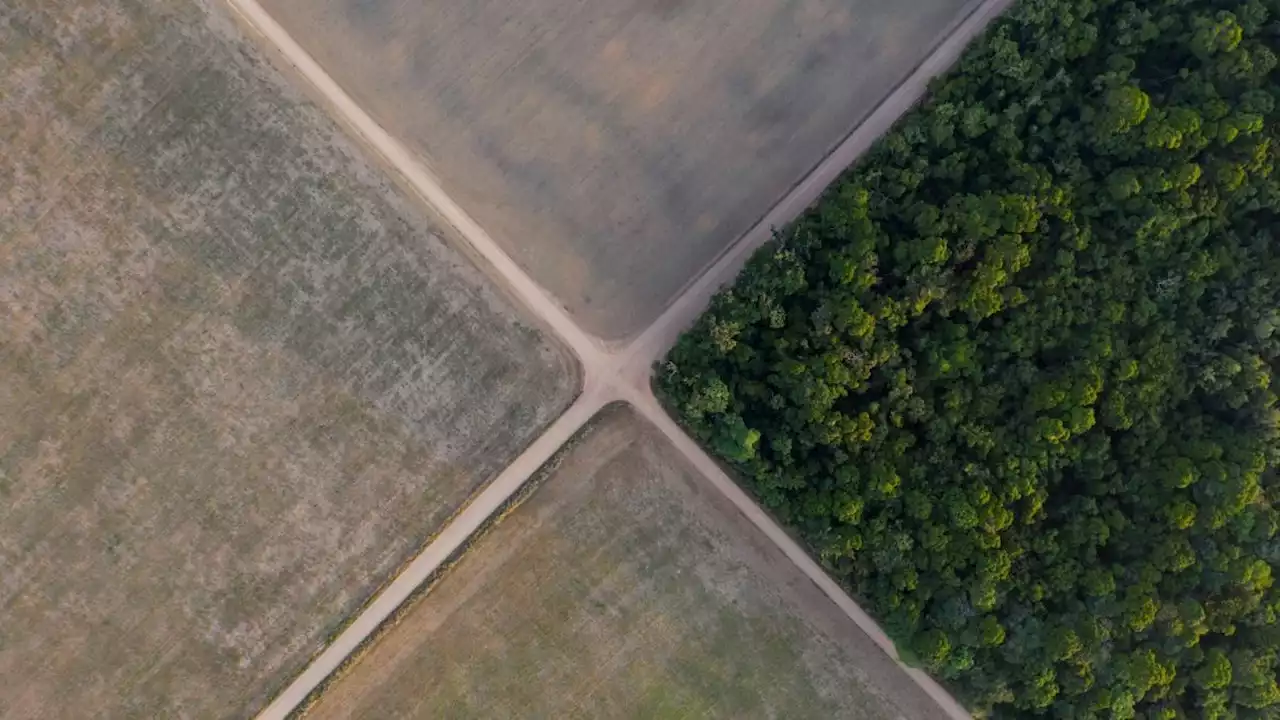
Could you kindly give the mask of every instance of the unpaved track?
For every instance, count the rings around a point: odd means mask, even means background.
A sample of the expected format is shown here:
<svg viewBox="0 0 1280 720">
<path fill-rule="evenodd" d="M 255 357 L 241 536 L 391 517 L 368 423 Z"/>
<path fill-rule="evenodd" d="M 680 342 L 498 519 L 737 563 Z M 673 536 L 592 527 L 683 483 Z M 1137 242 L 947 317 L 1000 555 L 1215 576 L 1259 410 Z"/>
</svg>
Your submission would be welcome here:
<svg viewBox="0 0 1280 720">
<path fill-rule="evenodd" d="M 973 8 L 947 39 L 883 101 L 866 120 L 750 230 L 674 300 L 660 318 L 622 349 L 613 347 L 583 331 L 554 299 L 535 283 L 445 191 L 436 176 L 370 117 L 254 0 L 227 0 L 231 7 L 272 46 L 330 103 L 338 118 L 382 156 L 425 201 L 457 230 L 462 239 L 489 264 L 511 293 L 576 353 L 583 367 L 584 389 L 578 400 L 523 453 L 485 488 L 348 626 L 259 716 L 259 720 L 284 720 L 444 562 L 600 409 L 612 401 L 626 401 L 658 428 L 687 459 L 843 610 L 879 647 L 896 660 L 896 648 L 876 623 L 823 571 L 791 537 L 742 491 L 660 406 L 649 387 L 650 369 L 703 311 L 716 291 L 731 280 L 754 251 L 770 239 L 774 228 L 783 226 L 816 200 L 823 190 L 923 95 L 930 80 L 952 66 L 965 46 L 1013 0 L 976 0 Z M 902 665 L 902 670 L 952 718 L 969 718 L 968 713 L 926 673 Z"/>
<path fill-rule="evenodd" d="M 439 567 L 445 562 L 545 463 L 603 406 L 601 393 L 584 393 L 556 422 L 510 465 L 506 468 L 431 541 L 311 663 L 261 714 L 259 718 L 285 718 L 352 653 Z"/>
</svg>

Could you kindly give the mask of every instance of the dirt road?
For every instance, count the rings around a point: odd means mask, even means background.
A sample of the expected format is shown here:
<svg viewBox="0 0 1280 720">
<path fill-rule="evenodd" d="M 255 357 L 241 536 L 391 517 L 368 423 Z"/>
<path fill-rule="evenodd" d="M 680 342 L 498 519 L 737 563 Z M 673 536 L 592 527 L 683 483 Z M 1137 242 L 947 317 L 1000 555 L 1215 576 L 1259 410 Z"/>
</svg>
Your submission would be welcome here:
<svg viewBox="0 0 1280 720">
<path fill-rule="evenodd" d="M 471 249 L 490 264 L 493 274 L 579 357 L 585 378 L 582 394 L 566 413 L 500 474 L 441 532 L 259 716 L 260 720 L 282 720 L 291 714 L 351 653 L 495 511 L 606 403 L 625 400 L 653 424 L 886 653 L 897 660 L 896 648 L 874 621 L 761 509 L 718 466 L 663 410 L 650 391 L 650 368 L 706 307 L 714 293 L 735 276 L 752 252 L 769 240 L 774 227 L 781 227 L 815 201 L 822 191 L 924 94 L 929 80 L 948 69 L 966 45 L 1012 0 L 975 0 L 974 6 L 943 43 L 885 99 L 865 121 L 749 231 L 678 296 L 660 318 L 623 348 L 612 347 L 582 330 L 559 304 L 540 288 L 446 192 L 436 177 L 364 111 L 254 0 L 227 0 L 233 9 L 295 68 L 330 105 L 339 119 L 372 148 L 443 218 L 452 224 Z M 944 689 L 923 672 L 902 665 L 903 671 L 953 718 L 968 718 L 968 714 Z"/>
</svg>

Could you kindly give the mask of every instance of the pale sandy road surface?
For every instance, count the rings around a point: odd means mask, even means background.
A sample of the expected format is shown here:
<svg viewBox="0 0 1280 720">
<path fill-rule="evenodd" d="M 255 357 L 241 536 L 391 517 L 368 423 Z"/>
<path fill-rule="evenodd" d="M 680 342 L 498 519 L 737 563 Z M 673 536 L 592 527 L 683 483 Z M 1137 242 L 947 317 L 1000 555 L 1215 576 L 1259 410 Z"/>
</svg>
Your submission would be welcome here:
<svg viewBox="0 0 1280 720">
<path fill-rule="evenodd" d="M 875 109 L 871 115 L 749 231 L 674 300 L 665 312 L 623 349 L 612 349 L 580 328 L 556 302 L 525 273 L 445 190 L 427 168 L 369 116 L 254 0 L 227 0 L 243 19 L 282 54 L 285 60 L 322 94 L 342 120 L 408 182 L 420 196 L 458 230 L 463 240 L 488 261 L 517 297 L 579 355 L 585 378 L 584 392 L 568 412 L 512 464 L 348 626 L 346 630 L 258 716 L 262 720 L 285 719 L 383 623 L 407 597 L 572 436 L 596 411 L 613 400 L 625 400 L 662 432 L 690 462 L 832 599 L 886 654 L 897 660 L 896 648 L 876 623 L 666 414 L 651 393 L 649 370 L 708 304 L 713 294 L 734 277 L 751 253 L 770 240 L 773 229 L 784 225 L 816 200 L 823 190 L 923 95 L 930 80 L 950 67 L 965 48 L 1012 0 L 981 0 L 938 47 Z M 968 718 L 968 713 L 934 680 L 919 670 L 902 666 L 903 672 L 953 718 Z"/>
</svg>

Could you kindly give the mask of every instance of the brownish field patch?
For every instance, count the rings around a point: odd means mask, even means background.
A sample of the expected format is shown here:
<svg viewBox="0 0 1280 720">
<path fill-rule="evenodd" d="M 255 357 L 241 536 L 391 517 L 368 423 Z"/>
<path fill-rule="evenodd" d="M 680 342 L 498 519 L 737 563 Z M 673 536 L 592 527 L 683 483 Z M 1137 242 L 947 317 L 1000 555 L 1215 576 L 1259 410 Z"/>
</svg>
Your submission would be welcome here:
<svg viewBox="0 0 1280 720">
<path fill-rule="evenodd" d="M 608 408 L 544 476 L 530 498 L 499 522 L 337 681 L 331 684 L 308 714 L 308 718 L 734 718 L 933 718 L 941 712 L 877 647 L 652 429 L 625 407 Z"/>
<path fill-rule="evenodd" d="M 263 4 L 354 98 L 391 132 L 427 159 L 449 191 L 531 275 L 559 298 L 587 329 L 609 339 L 627 338 L 650 323 L 684 284 L 759 219 L 924 58 L 971 0 L 545 0 L 448 2 L 428 0 L 261 0 Z"/>
<path fill-rule="evenodd" d="M 523 320 L 360 156 L 322 112 L 304 101 L 236 31 L 213 0 L 11 0 L 0 7 L 0 571 L 0 717 L 54 719 L 96 717 L 246 717 L 292 675 L 342 621 L 455 510 L 565 406 L 575 391 L 576 370 L 563 353 Z"/>
</svg>

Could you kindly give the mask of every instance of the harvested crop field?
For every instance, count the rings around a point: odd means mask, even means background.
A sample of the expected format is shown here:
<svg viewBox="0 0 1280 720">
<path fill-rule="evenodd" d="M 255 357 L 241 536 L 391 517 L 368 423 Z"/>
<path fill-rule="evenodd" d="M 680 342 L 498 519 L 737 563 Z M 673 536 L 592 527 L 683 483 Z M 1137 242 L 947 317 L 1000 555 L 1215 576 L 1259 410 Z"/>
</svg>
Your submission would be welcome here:
<svg viewBox="0 0 1280 720">
<path fill-rule="evenodd" d="M 499 522 L 318 699 L 307 718 L 591 718 L 933 718 L 941 712 L 870 640 L 650 427 L 625 406 L 608 407 L 544 475 L 532 496 Z"/>
<path fill-rule="evenodd" d="M 262 5 L 386 128 L 427 159 L 447 189 L 529 273 L 562 301 L 586 329 L 610 339 L 626 338 L 647 326 L 686 283 L 761 217 L 901 81 L 972 5 L 971 0 L 641 0 L 482 0 L 468 3 L 410 0 L 261 0 Z"/>
<path fill-rule="evenodd" d="M 0 702 L 0 718 L 247 717 L 299 669 L 331 632 L 483 483 L 564 408 L 576 390 L 577 368 L 438 236 L 423 215 L 372 169 L 323 112 L 311 105 L 246 41 L 214 0 L 8 0 L 0 5 L 0 353 Z"/>
</svg>

